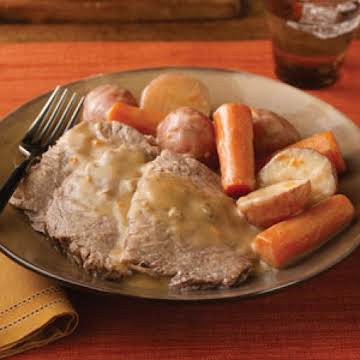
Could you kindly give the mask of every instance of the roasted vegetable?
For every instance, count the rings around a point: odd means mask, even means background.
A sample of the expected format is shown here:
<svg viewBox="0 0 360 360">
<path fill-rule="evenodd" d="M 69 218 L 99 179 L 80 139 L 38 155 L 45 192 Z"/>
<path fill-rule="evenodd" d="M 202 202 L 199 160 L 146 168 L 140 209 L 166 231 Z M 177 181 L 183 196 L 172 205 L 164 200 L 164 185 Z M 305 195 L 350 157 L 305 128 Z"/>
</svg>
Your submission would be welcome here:
<svg viewBox="0 0 360 360">
<path fill-rule="evenodd" d="M 354 215 L 354 207 L 348 198 L 343 195 L 334 195 L 302 213 L 290 219 L 279 223 L 258 234 L 253 243 L 253 249 L 263 261 L 276 268 L 282 268 L 291 264 L 320 247 L 334 235 L 350 223 Z"/>
<path fill-rule="evenodd" d="M 107 119 L 111 121 L 118 121 L 127 125 L 131 126 L 144 134 L 148 134 L 155 135 L 158 124 L 164 119 L 164 115 L 160 113 L 146 110 L 136 107 L 128 105 L 122 102 L 116 102 L 111 108 L 107 114 Z"/>
<path fill-rule="evenodd" d="M 338 173 L 343 173 L 346 169 L 346 165 L 344 160 L 339 146 L 334 135 L 332 131 L 326 131 L 324 132 L 317 133 L 312 136 L 299 141 L 299 142 L 293 144 L 289 147 L 305 148 L 309 148 L 317 151 L 327 157 L 332 163 L 336 169 Z"/>
<path fill-rule="evenodd" d="M 155 111 L 163 113 L 166 115 L 171 112 L 176 110 L 181 107 L 190 107 L 199 111 L 208 116 L 210 113 L 210 99 L 208 90 L 202 82 L 187 75 L 176 73 L 167 73 L 159 76 L 151 81 L 142 92 L 140 104 L 141 108 L 151 111 Z"/>
<path fill-rule="evenodd" d="M 254 125 L 254 141 L 255 155 L 258 157 L 262 157 L 275 151 L 282 149 L 288 145 L 292 144 L 300 139 L 300 136 L 298 132 L 292 124 L 284 118 L 273 112 L 261 109 L 251 109 L 252 113 Z"/>
<path fill-rule="evenodd" d="M 206 116 L 198 111 L 188 107 L 182 107 L 167 115 L 165 119 L 160 123 L 157 129 L 157 137 L 159 145 L 164 148 L 180 153 L 187 154 L 203 162 L 208 163 L 215 158 L 216 148 L 213 125 L 210 119 Z"/>
<path fill-rule="evenodd" d="M 311 193 L 311 186 L 310 181 L 304 180 L 293 180 L 282 182 L 260 189 L 240 198 L 237 202 L 237 207 L 244 215 L 249 223 L 260 228 L 265 228 L 291 217 L 303 210 L 309 201 Z"/>
<path fill-rule="evenodd" d="M 244 195 L 255 189 L 254 162 L 253 135 L 253 124 L 250 110 L 246 105 L 231 103 L 233 104 L 225 104 L 218 108 L 214 115 L 214 121 L 216 141 L 221 171 L 222 184 L 225 192 L 229 195 L 234 197 Z"/>
<path fill-rule="evenodd" d="M 114 103 L 120 101 L 129 105 L 137 106 L 137 102 L 133 95 L 129 91 L 118 86 L 113 84 L 109 84 L 105 85 L 102 85 L 95 88 L 87 94 L 84 102 L 83 109 L 82 119 L 85 121 L 89 121 L 106 120 L 107 113 Z"/>
<path fill-rule="evenodd" d="M 259 187 L 264 187 L 288 180 L 310 180 L 311 184 L 311 203 L 313 204 L 335 194 L 337 187 L 337 178 L 336 171 L 327 157 L 314 150 L 297 148 L 290 148 L 280 152 L 271 159 L 261 170 L 258 174 L 257 179 Z"/>
</svg>

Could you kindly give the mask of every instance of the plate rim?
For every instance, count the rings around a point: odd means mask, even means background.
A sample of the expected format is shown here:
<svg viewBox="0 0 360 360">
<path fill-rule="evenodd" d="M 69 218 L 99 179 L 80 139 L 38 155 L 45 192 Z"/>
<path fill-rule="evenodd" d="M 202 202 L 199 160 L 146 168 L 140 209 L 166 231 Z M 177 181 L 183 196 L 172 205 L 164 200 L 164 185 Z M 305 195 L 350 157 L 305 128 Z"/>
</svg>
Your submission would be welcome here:
<svg viewBox="0 0 360 360">
<path fill-rule="evenodd" d="M 351 255 L 360 247 L 360 232 L 355 237 L 355 244 L 334 261 L 318 271 L 313 272 L 300 279 L 295 280 L 278 285 L 274 287 L 243 294 L 231 294 L 219 297 L 210 297 L 205 295 L 201 295 L 191 298 L 181 296 L 182 292 L 173 294 L 169 293 L 164 296 L 153 296 L 146 294 L 140 295 L 121 290 L 121 292 L 111 289 L 104 290 L 90 283 L 85 284 L 75 280 L 70 279 L 66 279 L 43 268 L 33 264 L 15 253 L 0 242 L 0 251 L 9 258 L 29 270 L 58 282 L 64 286 L 93 292 L 104 295 L 115 296 L 125 296 L 131 298 L 158 301 L 187 302 L 218 302 L 239 300 L 252 298 L 267 295 L 278 292 L 292 286 L 301 284 L 317 276 L 329 271 Z M 345 120 L 347 124 L 360 133 L 360 128 L 345 114 L 332 105 L 314 95 L 275 79 L 254 73 L 246 71 L 230 68 L 195 66 L 157 66 L 131 69 L 106 73 L 99 73 L 59 85 L 62 86 L 70 86 L 78 84 L 85 83 L 90 80 L 100 79 L 105 76 L 122 75 L 158 71 L 193 71 L 191 70 L 235 74 L 239 74 L 260 79 L 264 81 L 275 83 L 278 86 L 287 87 L 300 94 L 316 100 Z M 0 121 L 0 126 L 5 126 L 17 112 L 26 106 L 30 106 L 51 93 L 51 89 L 40 94 L 21 104 L 5 114 Z"/>
</svg>

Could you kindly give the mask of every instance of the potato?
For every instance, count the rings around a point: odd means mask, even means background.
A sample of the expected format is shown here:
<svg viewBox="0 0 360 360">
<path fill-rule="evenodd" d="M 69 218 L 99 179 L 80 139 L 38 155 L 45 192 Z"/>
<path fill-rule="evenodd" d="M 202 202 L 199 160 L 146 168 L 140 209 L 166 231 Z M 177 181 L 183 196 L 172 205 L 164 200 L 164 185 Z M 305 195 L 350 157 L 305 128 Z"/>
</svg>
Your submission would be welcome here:
<svg viewBox="0 0 360 360">
<path fill-rule="evenodd" d="M 171 150 L 180 153 L 187 154 L 199 160 L 207 163 L 212 160 L 216 151 L 216 146 L 213 126 L 211 120 L 203 114 L 196 110 L 188 107 L 182 107 L 167 115 L 165 119 L 157 126 L 157 138 L 159 145 L 163 148 Z"/>
<path fill-rule="evenodd" d="M 256 156 L 260 157 L 273 152 L 300 140 L 300 135 L 293 125 L 284 118 L 273 112 L 261 109 L 252 109 L 254 132 L 254 147 Z"/>
<path fill-rule="evenodd" d="M 102 120 L 106 120 L 106 116 L 112 105 L 119 101 L 123 102 L 129 105 L 137 106 L 137 102 L 131 92 L 116 85 L 112 84 L 105 84 L 107 85 L 102 85 L 95 88 L 87 94 L 84 102 L 83 109 L 82 117 L 83 121 Z"/>
<path fill-rule="evenodd" d="M 289 148 L 278 153 L 258 172 L 257 182 L 260 187 L 264 187 L 288 180 L 310 180 L 311 184 L 311 197 L 310 202 L 313 204 L 335 194 L 337 187 L 337 178 L 336 171 L 329 159 L 315 150 L 303 148 Z"/>
<path fill-rule="evenodd" d="M 237 207 L 245 217 L 249 223 L 257 227 L 266 228 L 274 224 L 289 218 L 303 210 L 309 201 L 311 193 L 311 185 L 309 180 L 292 180 L 278 183 L 258 190 L 238 199 L 237 203 Z"/>
<path fill-rule="evenodd" d="M 140 103 L 141 108 L 152 111 L 155 111 L 167 114 L 181 107 L 187 106 L 197 110 L 209 116 L 210 112 L 210 99 L 208 90 L 204 84 L 198 80 L 184 74 L 172 73 L 167 73 L 159 76 L 151 81 L 142 92 Z"/>
</svg>

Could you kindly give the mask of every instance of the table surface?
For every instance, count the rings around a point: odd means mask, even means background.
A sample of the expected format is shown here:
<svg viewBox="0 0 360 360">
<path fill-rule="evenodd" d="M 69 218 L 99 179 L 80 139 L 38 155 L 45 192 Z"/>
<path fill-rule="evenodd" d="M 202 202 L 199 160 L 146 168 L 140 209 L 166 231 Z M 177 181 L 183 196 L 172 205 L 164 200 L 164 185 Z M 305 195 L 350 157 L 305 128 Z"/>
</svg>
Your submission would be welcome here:
<svg viewBox="0 0 360 360">
<path fill-rule="evenodd" d="M 0 41 L 14 42 L 43 41 L 67 41 L 120 40 L 131 41 L 148 40 L 153 41 L 160 40 L 218 40 L 255 39 L 268 38 L 268 32 L 265 20 L 263 0 L 250 0 L 248 4 L 245 17 L 237 17 L 230 19 L 221 19 L 201 20 L 197 19 L 184 21 L 177 20 L 167 21 L 155 21 L 119 22 L 87 23 L 80 24 L 75 22 L 71 23 L 39 23 L 7 23 L 1 16 L 2 5 L 0 1 Z M 20 6 L 13 3 L 14 9 Z M 18 17 L 19 11 L 15 11 Z M 34 4 L 30 6 L 38 6 Z"/>
<path fill-rule="evenodd" d="M 72 336 L 40 349 L 18 355 L 17 359 L 67 359 L 71 360 L 126 359 L 132 360 L 161 359 L 246 359 L 339 360 L 360 359 L 360 297 L 359 274 L 360 250 L 331 270 L 301 285 L 287 289 L 272 295 L 249 300 L 220 303 L 177 303 L 155 302 L 117 297 L 108 297 L 68 291 L 80 315 L 80 326 Z M 0 116 L 33 96 L 50 89 L 56 85 L 96 73 L 116 71 L 138 67 L 170 65 L 197 65 L 235 68 L 273 77 L 270 42 L 265 41 L 257 42 L 163 43 L 51 43 L 3 44 L 0 49 Z M 311 92 L 344 112 L 360 125 L 360 41 L 356 41 L 352 46 L 348 54 L 341 80 L 329 89 Z"/>
<path fill-rule="evenodd" d="M 60 23 L 3 23 L 0 15 L 0 42 L 22 42 L 45 41 L 93 41 L 97 40 L 106 41 L 155 41 L 200 40 L 204 41 L 215 40 L 240 40 L 267 39 L 269 35 L 265 17 L 264 0 L 246 0 L 246 16 L 237 17 L 229 19 L 208 20 L 166 21 L 149 21 L 121 23 L 102 23 L 98 24 Z M 360 39 L 360 27 L 356 36 Z"/>
</svg>

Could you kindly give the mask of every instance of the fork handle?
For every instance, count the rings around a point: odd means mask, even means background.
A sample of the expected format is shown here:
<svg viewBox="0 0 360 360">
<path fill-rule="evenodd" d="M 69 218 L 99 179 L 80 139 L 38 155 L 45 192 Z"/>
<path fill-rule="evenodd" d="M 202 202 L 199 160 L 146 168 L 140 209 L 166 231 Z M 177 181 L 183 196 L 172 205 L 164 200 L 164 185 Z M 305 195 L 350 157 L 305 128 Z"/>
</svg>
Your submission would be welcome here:
<svg viewBox="0 0 360 360">
<path fill-rule="evenodd" d="M 2 212 L 12 195 L 16 189 L 19 183 L 24 176 L 27 170 L 35 159 L 35 158 L 31 156 L 24 160 L 14 169 L 12 173 L 6 181 L 1 187 L 0 192 L 0 213 Z"/>
</svg>

